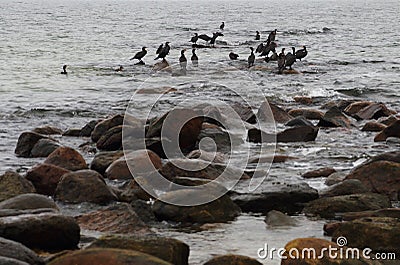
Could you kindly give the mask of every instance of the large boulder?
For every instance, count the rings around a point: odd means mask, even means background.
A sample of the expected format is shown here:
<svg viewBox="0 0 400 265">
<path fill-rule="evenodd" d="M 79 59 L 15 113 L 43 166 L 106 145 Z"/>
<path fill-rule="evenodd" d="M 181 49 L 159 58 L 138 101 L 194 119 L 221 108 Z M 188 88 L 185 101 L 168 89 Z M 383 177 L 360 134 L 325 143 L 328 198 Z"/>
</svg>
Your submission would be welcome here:
<svg viewBox="0 0 400 265">
<path fill-rule="evenodd" d="M 18 195 L 28 193 L 33 193 L 37 191 L 35 189 L 31 182 L 26 179 L 15 172 L 8 171 L 1 175 L 0 176 L 0 201 L 2 201 L 15 196 Z"/>
<path fill-rule="evenodd" d="M 1 202 L 0 203 L 0 209 L 13 209 L 20 210 L 39 209 L 43 208 L 48 209 L 54 209 L 58 210 L 57 206 L 52 199 L 46 196 L 38 194 L 22 194 L 6 200 Z"/>
<path fill-rule="evenodd" d="M 108 167 L 115 161 L 120 158 L 124 156 L 124 152 L 121 150 L 117 151 L 110 151 L 100 152 L 96 154 L 92 161 L 89 168 L 98 172 L 103 175 Z"/>
<path fill-rule="evenodd" d="M 0 236 L 11 240 L 19 242 L 30 248 L 51 251 L 57 251 L 67 249 L 76 249 L 80 238 L 80 228 L 72 217 L 69 217 L 54 213 L 42 213 L 40 214 L 27 214 L 0 218 Z"/>
<path fill-rule="evenodd" d="M 145 265 L 173 265 L 170 263 L 162 260 L 153 256 L 136 251 L 110 248 L 91 248 L 88 249 L 77 251 L 63 255 L 55 259 L 48 263 L 48 265 L 69 265 L 73 264 L 86 265 L 108 265 L 112 264 L 119 265 L 132 265 L 136 264 Z"/>
<path fill-rule="evenodd" d="M 338 107 L 332 107 L 332 108 L 328 110 L 325 114 L 320 120 L 318 124 L 318 126 L 323 127 L 339 127 L 350 128 L 351 126 L 351 122 L 349 118 L 344 114 L 341 111 Z"/>
<path fill-rule="evenodd" d="M 79 171 L 68 173 L 63 176 L 57 186 L 55 193 L 55 199 L 63 202 L 74 203 L 89 202 L 93 203 L 104 204 L 108 203 L 117 199 L 116 196 L 106 184 L 104 180 L 100 174 L 95 171 L 91 170 L 79 170 Z"/>
<path fill-rule="evenodd" d="M 123 125 L 124 117 L 123 115 L 116 115 L 108 119 L 106 119 L 97 123 L 93 130 L 91 134 L 91 139 L 94 141 L 92 142 L 97 142 L 101 137 L 104 134 L 110 129 L 116 126 Z"/>
<path fill-rule="evenodd" d="M 325 197 L 309 202 L 307 206 L 302 211 L 307 214 L 317 215 L 323 218 L 334 218 L 338 214 L 349 212 L 372 210 L 387 208 L 391 206 L 390 200 L 386 196 L 374 193 L 365 193 L 361 194 L 344 195 L 331 197 Z"/>
<path fill-rule="evenodd" d="M 370 105 L 374 104 L 373 102 L 369 101 L 357 101 L 348 105 L 343 111 L 344 113 L 348 115 L 353 116 L 366 107 L 370 106 Z"/>
<path fill-rule="evenodd" d="M 393 114 L 395 114 L 395 112 L 390 110 L 382 103 L 373 103 L 363 108 L 354 115 L 355 118 L 361 120 L 378 119 L 381 117 L 387 117 Z"/>
<path fill-rule="evenodd" d="M 179 201 L 183 203 L 193 196 L 191 190 L 180 190 L 167 192 L 160 197 L 161 200 L 156 201 L 153 206 L 153 210 L 156 216 L 160 220 L 167 220 L 185 223 L 212 223 L 227 222 L 232 220 L 240 214 L 240 208 L 226 195 L 208 203 L 196 206 L 177 206 L 163 202 L 162 200 L 170 201 L 179 197 Z M 209 195 L 206 190 L 203 196 L 209 197 Z"/>
<path fill-rule="evenodd" d="M 6 257 L 21 261 L 31 265 L 43 265 L 45 264 L 43 260 L 37 256 L 34 252 L 25 246 L 20 243 L 13 241 L 0 237 L 0 257 Z M 1 262 L 0 260 L 0 264 L 2 264 Z"/>
<path fill-rule="evenodd" d="M 55 165 L 64 168 L 68 170 L 74 171 L 88 168 L 85 160 L 80 153 L 72 148 L 68 147 L 59 147 L 48 156 L 44 163 Z"/>
<path fill-rule="evenodd" d="M 262 263 L 261 263 L 255 259 L 246 256 L 238 255 L 234 255 L 230 254 L 230 255 L 217 256 L 203 264 L 206 265 L 225 265 L 229 264 L 230 265 L 262 265 Z"/>
<path fill-rule="evenodd" d="M 90 244 L 87 248 L 105 248 L 124 249 L 138 251 L 151 255 L 171 263 L 175 265 L 188 265 L 189 249 L 188 245 L 176 239 L 156 236 L 130 237 L 122 236 L 105 236 L 96 240 Z"/>
<path fill-rule="evenodd" d="M 46 157 L 49 155 L 59 147 L 60 147 L 60 144 L 51 139 L 43 138 L 44 139 L 40 139 L 33 147 L 31 151 L 31 157 Z"/>
<path fill-rule="evenodd" d="M 354 179 L 348 179 L 341 182 L 333 185 L 321 191 L 320 194 L 321 197 L 331 197 L 343 195 L 357 194 L 366 193 L 370 191 L 360 180 Z"/>
<path fill-rule="evenodd" d="M 28 170 L 25 178 L 32 182 L 38 193 L 51 196 L 54 195 L 55 190 L 60 180 L 63 175 L 70 172 L 69 170 L 50 164 L 40 164 Z"/>
<path fill-rule="evenodd" d="M 384 141 L 388 138 L 391 137 L 395 137 L 400 138 L 400 120 L 398 120 L 388 126 L 375 136 L 374 140 L 375 142 Z"/>
<path fill-rule="evenodd" d="M 16 156 L 21 157 L 31 157 L 31 150 L 40 139 L 48 138 L 46 136 L 33 132 L 24 132 L 19 136 L 15 151 Z"/>
<path fill-rule="evenodd" d="M 377 160 L 361 165 L 350 172 L 350 174 L 346 176 L 346 179 L 357 179 L 361 181 L 367 188 L 375 192 L 384 194 L 389 195 L 391 199 L 395 200 L 400 198 L 400 163 L 396 162 L 389 161 L 383 160 Z"/>
<path fill-rule="evenodd" d="M 374 122 L 373 121 L 365 123 L 361 130 L 362 131 L 379 132 L 385 129 L 387 126 L 381 123 L 377 122 Z"/>
</svg>

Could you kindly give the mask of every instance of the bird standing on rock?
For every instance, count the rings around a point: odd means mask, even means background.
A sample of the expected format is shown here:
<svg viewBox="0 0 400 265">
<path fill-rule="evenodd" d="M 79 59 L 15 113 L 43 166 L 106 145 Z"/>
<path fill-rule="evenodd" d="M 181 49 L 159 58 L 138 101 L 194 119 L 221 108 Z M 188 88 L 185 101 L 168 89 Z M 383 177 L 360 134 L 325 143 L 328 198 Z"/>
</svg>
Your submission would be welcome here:
<svg viewBox="0 0 400 265">
<path fill-rule="evenodd" d="M 210 45 L 214 46 L 215 42 L 217 38 L 217 37 L 221 36 L 225 36 L 221 33 L 219 32 L 215 32 L 217 33 L 213 33 L 213 36 L 210 41 Z"/>
<path fill-rule="evenodd" d="M 136 53 L 130 60 L 136 59 L 140 61 L 136 64 L 143 64 L 144 66 L 144 61 L 143 63 L 142 59 L 147 53 L 146 47 L 142 47 L 142 50 L 141 51 Z"/>
<path fill-rule="evenodd" d="M 225 24 L 223 21 L 222 24 L 220 26 L 220 30 L 224 30 Z"/>
<path fill-rule="evenodd" d="M 164 46 L 158 54 L 158 56 L 153 60 L 156 60 L 160 58 L 163 58 L 161 59 L 165 60 L 165 57 L 169 54 L 170 48 L 169 43 L 171 42 L 166 42 Z"/>
<path fill-rule="evenodd" d="M 192 54 L 191 59 L 193 66 L 197 67 L 198 65 L 198 57 L 195 52 L 196 50 L 194 47 L 192 50 Z"/>
<path fill-rule="evenodd" d="M 296 59 L 300 59 L 298 60 L 302 61 L 300 60 L 307 56 L 308 52 L 307 51 L 306 46 L 303 46 L 303 49 L 299 50 L 296 51 L 295 56 L 296 54 Z"/>
<path fill-rule="evenodd" d="M 285 50 L 285 48 L 282 48 L 282 50 L 278 57 L 278 73 L 281 74 L 282 74 L 285 67 L 286 62 L 286 58 L 284 57 L 286 57 L 284 52 Z"/>
<path fill-rule="evenodd" d="M 183 49 L 181 52 L 181 55 L 179 59 L 180 66 L 183 71 L 186 71 L 187 63 L 187 59 L 184 54 L 186 50 L 187 49 Z"/>
<path fill-rule="evenodd" d="M 163 44 L 159 44 L 161 45 L 157 48 L 156 53 L 156 55 L 160 53 L 161 52 L 163 48 Z"/>
<path fill-rule="evenodd" d="M 255 58 L 254 52 L 252 51 L 254 51 L 253 47 L 250 47 L 251 53 L 249 57 L 248 58 L 248 68 L 251 68 L 249 67 L 254 66 Z"/>
<path fill-rule="evenodd" d="M 277 32 L 277 29 L 273 30 L 275 31 L 271 31 L 268 37 L 267 42 L 268 44 L 275 41 Z"/>
<path fill-rule="evenodd" d="M 292 47 L 292 49 L 293 53 L 290 53 L 290 51 L 287 55 L 286 53 L 286 58 L 285 67 L 287 67 L 288 66 L 291 71 L 292 69 L 292 65 L 295 63 L 296 59 L 295 51 L 295 47 Z"/>
</svg>

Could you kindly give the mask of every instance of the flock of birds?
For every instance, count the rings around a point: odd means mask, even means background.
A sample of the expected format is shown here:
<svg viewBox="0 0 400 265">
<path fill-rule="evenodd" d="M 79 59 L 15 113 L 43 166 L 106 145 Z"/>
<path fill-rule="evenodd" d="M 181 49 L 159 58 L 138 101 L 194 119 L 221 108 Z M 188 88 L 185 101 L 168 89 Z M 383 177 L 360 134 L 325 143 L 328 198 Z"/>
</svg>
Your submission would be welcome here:
<svg viewBox="0 0 400 265">
<path fill-rule="evenodd" d="M 247 60 L 249 68 L 255 65 L 256 58 L 255 53 L 259 53 L 259 57 L 264 57 L 264 59 L 267 63 L 271 61 L 277 61 L 278 69 L 278 73 L 282 73 L 288 66 L 291 71 L 294 63 L 298 60 L 300 60 L 307 56 L 308 52 L 305 45 L 302 49 L 296 51 L 295 47 L 292 47 L 292 52 L 285 53 L 285 48 L 281 48 L 281 53 L 277 54 L 276 49 L 278 45 L 275 41 L 276 40 L 277 28 L 269 33 L 266 43 L 263 42 L 258 45 L 256 49 L 250 47 L 251 52 Z M 199 59 L 196 53 L 196 48 L 214 47 L 217 38 L 225 35 L 220 32 L 215 32 L 211 37 L 205 34 L 198 35 L 196 32 L 193 37 L 191 37 L 190 42 L 192 42 L 192 51 L 191 62 L 197 68 Z M 171 42 L 165 42 L 165 44 L 161 44 L 156 51 L 156 56 L 154 60 L 162 59 L 163 62 L 166 62 L 166 57 L 169 53 L 171 48 L 169 44 Z M 145 65 L 143 59 L 147 54 L 147 47 L 142 47 L 141 51 L 137 52 L 130 60 L 139 60 L 135 65 Z M 186 49 L 183 49 L 179 58 L 180 67 L 182 72 L 186 73 L 187 63 L 187 59 L 185 55 Z M 228 56 L 232 60 L 238 60 L 239 55 L 231 51 Z M 208 45 L 208 46 L 196 44 L 199 39 L 205 41 Z M 259 31 L 256 31 L 255 40 L 260 40 L 261 36 Z M 220 30 L 223 31 L 225 27 L 225 23 L 223 21 L 220 26 Z M 68 66 L 64 64 L 62 74 L 67 74 L 66 67 Z M 119 66 L 115 71 L 124 71 L 123 67 Z M 269 56 L 270 52 L 272 56 Z"/>
</svg>

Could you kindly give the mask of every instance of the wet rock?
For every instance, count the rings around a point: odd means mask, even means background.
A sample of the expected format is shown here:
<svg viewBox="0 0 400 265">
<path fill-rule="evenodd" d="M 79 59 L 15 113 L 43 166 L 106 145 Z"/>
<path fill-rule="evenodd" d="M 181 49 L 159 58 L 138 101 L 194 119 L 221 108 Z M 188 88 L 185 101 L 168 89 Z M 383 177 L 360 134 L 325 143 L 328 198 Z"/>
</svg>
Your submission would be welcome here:
<svg viewBox="0 0 400 265">
<path fill-rule="evenodd" d="M 399 116 L 391 115 L 391 116 L 379 119 L 378 122 L 379 122 L 387 126 L 391 125 L 392 124 L 398 120 L 399 120 Z"/>
<path fill-rule="evenodd" d="M 313 103 L 313 99 L 311 97 L 301 96 L 296 96 L 293 98 L 295 102 L 297 102 L 301 104 L 307 105 L 311 105 Z"/>
<path fill-rule="evenodd" d="M 388 217 L 400 219 L 400 208 L 387 208 L 385 209 L 381 209 L 373 211 L 353 212 L 349 212 L 344 214 L 343 216 L 343 220 L 346 221 L 351 221 L 357 219 L 368 217 Z"/>
<path fill-rule="evenodd" d="M 385 196 L 380 194 L 372 193 L 363 193 L 365 194 L 360 194 L 344 195 L 332 197 L 325 197 L 309 202 L 303 210 L 303 212 L 307 214 L 318 215 L 323 218 L 334 218 L 336 214 L 340 213 L 361 211 L 382 209 L 383 208 L 387 208 L 391 206 L 390 200 Z"/>
<path fill-rule="evenodd" d="M 344 113 L 348 115 L 353 116 L 366 107 L 370 106 L 370 105 L 374 104 L 373 102 L 369 101 L 357 101 L 348 105 L 343 111 Z"/>
<path fill-rule="evenodd" d="M 30 248 L 48 251 L 57 251 L 67 249 L 76 249 L 80 238 L 80 229 L 79 227 L 72 217 L 69 217 L 53 213 L 42 213 L 40 214 L 28 214 L 16 216 L 4 217 L 0 217 L 0 237 L 19 242 Z"/>
<path fill-rule="evenodd" d="M 58 210 L 57 206 L 52 199 L 46 196 L 37 194 L 22 194 L 0 202 L 0 209 L 13 209 L 20 210 L 39 209 L 43 208 L 48 209 L 54 209 Z"/>
<path fill-rule="evenodd" d="M 332 107 L 332 108 L 328 110 L 320 121 L 319 120 L 318 126 L 323 127 L 340 127 L 349 128 L 351 127 L 351 123 L 350 119 L 341 112 L 339 108 L 335 107 Z"/>
<path fill-rule="evenodd" d="M 37 133 L 31 132 L 24 132 L 19 136 L 15 151 L 16 156 L 21 157 L 30 157 L 32 148 L 34 147 L 37 142 L 41 139 L 48 138 L 45 136 Z"/>
<path fill-rule="evenodd" d="M 232 107 L 232 108 L 242 120 L 247 122 L 251 124 L 253 124 L 257 123 L 255 114 L 254 113 L 251 107 L 251 106 L 248 105 L 244 103 L 242 104 L 238 102 L 236 102 L 230 106 Z"/>
<path fill-rule="evenodd" d="M 341 111 L 343 112 L 346 108 L 347 107 L 351 104 L 357 101 L 355 100 L 334 100 L 336 101 L 332 101 L 328 102 L 321 107 L 324 109 L 331 109 L 332 107 L 336 107 Z"/>
<path fill-rule="evenodd" d="M 303 209 L 305 203 L 314 200 L 318 198 L 318 192 L 305 183 L 301 183 L 299 184 L 264 184 L 261 191 L 255 191 L 252 193 L 246 193 L 232 192 L 231 197 L 234 202 L 245 212 L 266 213 L 272 210 L 276 210 L 291 214 L 299 212 Z"/>
<path fill-rule="evenodd" d="M 116 115 L 111 118 L 107 119 L 106 119 L 98 123 L 97 124 L 93 130 L 91 136 L 91 140 L 92 138 L 93 142 L 97 142 L 100 138 L 103 135 L 110 129 L 116 126 L 118 126 L 123 125 L 124 117 L 123 115 Z"/>
<path fill-rule="evenodd" d="M 388 138 L 391 137 L 395 137 L 400 138 L 400 120 L 399 120 L 397 121 L 396 121 L 384 129 L 379 133 L 375 136 L 374 140 L 375 142 L 384 141 Z"/>
<path fill-rule="evenodd" d="M 58 184 L 54 195 L 56 200 L 64 202 L 73 203 L 89 202 L 93 203 L 104 204 L 108 203 L 117 199 L 116 195 L 109 188 L 104 181 L 101 175 L 95 171 L 91 170 L 80 170 L 75 172 L 64 174 Z"/>
<path fill-rule="evenodd" d="M 13 241 L 0 237 L 0 257 L 5 257 L 14 259 L 18 261 L 25 262 L 25 264 L 34 265 L 45 265 L 44 261 L 40 258 L 31 250 L 20 243 Z M 5 264 L 9 264 L 11 265 L 11 263 L 2 263 Z M 1 260 L 0 264 L 2 264 Z"/>
<path fill-rule="evenodd" d="M 400 163 L 400 151 L 394 151 L 390 152 L 386 152 L 373 157 L 364 164 L 359 167 L 361 167 L 367 164 L 378 161 L 388 161 L 398 163 Z M 357 168 L 359 168 L 358 166 Z"/>
<path fill-rule="evenodd" d="M 222 153 L 218 152 L 214 153 L 215 152 L 209 152 L 201 150 L 193 150 L 193 151 L 189 153 L 186 157 L 190 159 L 199 159 L 215 163 L 224 163 L 225 161 L 225 155 Z"/>
<path fill-rule="evenodd" d="M 153 256 L 148 255 L 141 252 L 128 250 L 117 249 L 109 248 L 111 249 L 103 248 L 92 248 L 88 249 L 77 251 L 61 256 L 48 263 L 48 265 L 69 265 L 73 264 L 86 265 L 91 265 L 95 264 L 100 265 L 105 264 L 128 265 L 136 264 L 145 265 L 173 265 L 170 263 L 162 260 Z"/>
<path fill-rule="evenodd" d="M 140 218 L 135 212 L 130 205 L 125 203 L 116 204 L 97 211 L 81 215 L 76 217 L 77 222 L 82 229 L 103 232 L 121 234 L 146 234 L 151 232 L 149 228 Z"/>
<path fill-rule="evenodd" d="M 119 187 L 119 191 L 117 195 L 119 199 L 119 201 L 128 202 L 132 202 L 138 199 L 147 201 L 148 200 L 153 197 L 148 193 L 133 179 L 127 183 L 120 188 Z M 155 194 L 154 190 L 150 193 Z"/>
<path fill-rule="evenodd" d="M 277 137 L 276 135 L 267 133 L 257 128 L 252 128 L 248 130 L 247 141 L 255 143 L 260 143 L 264 142 L 267 143 L 271 143 L 276 142 Z"/>
<path fill-rule="evenodd" d="M 68 170 L 74 171 L 88 168 L 86 162 L 82 156 L 79 152 L 69 147 L 59 147 L 48 156 L 44 163 L 58 166 Z"/>
<path fill-rule="evenodd" d="M 272 157 L 270 156 L 257 156 L 249 158 L 249 164 L 258 163 L 282 163 L 292 160 L 298 159 L 299 158 L 295 157 L 284 155 L 276 155 Z"/>
<path fill-rule="evenodd" d="M 225 171 L 224 176 L 235 177 L 239 175 L 241 179 L 246 179 L 250 178 L 247 174 L 238 169 L 230 167 L 226 169 L 227 165 L 221 164 L 212 163 L 199 159 L 174 159 L 169 161 L 161 168 L 160 173 L 166 178 L 170 180 L 178 176 L 183 177 L 213 180 L 220 176 Z"/>
<path fill-rule="evenodd" d="M 167 220 L 185 223 L 212 223 L 227 222 L 232 220 L 240 214 L 240 208 L 226 195 L 223 196 L 206 204 L 195 206 L 178 206 L 165 203 L 158 199 L 153 206 L 153 210 L 156 216 L 160 220 Z M 193 195 L 189 190 L 182 189 L 182 190 L 168 192 L 162 195 L 160 199 L 172 200 L 177 198 L 181 202 L 189 201 Z M 206 190 L 203 196 L 210 197 Z"/>
<path fill-rule="evenodd" d="M 317 127 L 311 126 L 299 126 L 290 128 L 278 133 L 276 138 L 278 142 L 303 142 L 314 141 L 316 138 L 318 134 L 319 129 Z"/>
<path fill-rule="evenodd" d="M 31 157 L 46 157 L 49 155 L 59 147 L 61 145 L 53 140 L 44 138 L 42 139 L 40 139 L 33 147 L 31 151 Z"/>
<path fill-rule="evenodd" d="M 188 265 L 189 250 L 189 246 L 181 241 L 175 239 L 156 236 L 131 237 L 113 236 L 105 236 L 96 240 L 87 247 L 87 249 L 94 248 L 105 248 L 124 249 L 138 251 L 154 256 L 163 260 L 171 263 L 175 265 Z"/>
<path fill-rule="evenodd" d="M 63 175 L 70 172 L 69 170 L 50 164 L 40 164 L 28 170 L 25 178 L 32 182 L 35 188 L 38 193 L 46 195 L 53 196 L 58 183 Z"/>
<path fill-rule="evenodd" d="M 296 220 L 289 216 L 279 211 L 273 210 L 272 210 L 268 212 L 264 220 L 266 224 L 273 227 L 282 226 L 293 226 L 297 224 Z"/>
<path fill-rule="evenodd" d="M 90 169 L 94 170 L 98 172 L 103 175 L 111 163 L 124 156 L 124 152 L 121 150 L 117 151 L 106 151 L 97 153 L 93 159 L 90 165 Z"/>
<path fill-rule="evenodd" d="M 308 120 L 303 116 L 297 116 L 285 124 L 285 126 L 295 127 L 300 126 L 314 126 L 313 123 Z"/>
<path fill-rule="evenodd" d="M 395 112 L 390 110 L 382 103 L 374 103 L 365 107 L 356 113 L 354 116 L 356 119 L 361 120 L 379 119 L 381 117 L 387 117 L 393 114 L 395 114 Z"/>
<path fill-rule="evenodd" d="M 332 222 L 324 224 L 323 228 L 324 232 L 324 235 L 328 236 L 332 236 L 333 234 L 341 224 L 341 222 Z"/>
<path fill-rule="evenodd" d="M 79 137 L 90 137 L 95 127 L 98 123 L 102 121 L 103 120 L 93 120 L 91 121 L 83 127 L 81 128 Z"/>
<path fill-rule="evenodd" d="M 129 165 L 135 174 L 140 175 L 147 175 L 156 170 L 161 169 L 162 165 L 160 157 L 152 151 L 148 150 L 138 150 L 129 153 L 126 157 L 122 157 L 111 163 L 109 167 L 105 170 L 105 177 L 112 179 L 132 179 L 133 177 L 128 166 Z"/>
<path fill-rule="evenodd" d="M 313 120 L 320 120 L 324 115 L 324 113 L 318 110 L 312 109 L 293 109 L 289 111 L 288 114 L 294 117 L 301 116 L 305 117 L 306 119 Z"/>
<path fill-rule="evenodd" d="M 346 176 L 346 179 L 357 179 L 361 181 L 367 188 L 375 192 L 388 195 L 394 200 L 400 198 L 400 163 L 388 161 L 381 160 L 361 165 L 351 171 L 349 175 Z"/>
<path fill-rule="evenodd" d="M 290 115 L 283 109 L 275 104 L 271 103 L 267 101 L 264 101 L 261 105 L 257 113 L 257 116 L 259 120 L 264 121 L 272 121 L 272 118 L 278 123 L 285 123 L 291 120 L 293 117 Z M 272 111 L 273 118 L 269 116 Z M 270 113 L 269 109 L 271 110 Z"/>
<path fill-rule="evenodd" d="M 123 127 L 124 126 L 120 125 L 111 128 L 104 133 L 98 140 L 96 144 L 96 146 L 99 150 L 114 151 L 118 150 L 122 148 L 122 135 Z"/>
<path fill-rule="evenodd" d="M 303 178 L 312 178 L 327 177 L 332 174 L 336 172 L 337 171 L 333 168 L 327 167 L 323 168 L 322 168 L 310 171 L 307 172 L 302 175 Z"/>
<path fill-rule="evenodd" d="M 62 133 L 62 136 L 75 137 L 79 137 L 81 133 L 81 129 L 77 128 L 70 128 L 72 129 L 68 129 Z"/>
<path fill-rule="evenodd" d="M 362 182 L 356 179 L 348 179 L 341 182 L 339 183 L 331 186 L 327 189 L 323 190 L 320 194 L 321 197 L 331 197 L 343 195 L 357 194 L 366 193 L 370 191 Z"/>
<path fill-rule="evenodd" d="M 206 265 L 227 265 L 225 264 L 234 265 L 259 265 L 263 264 L 254 259 L 246 256 L 229 254 L 228 255 L 218 256 L 213 258 L 205 263 L 203 264 Z"/>
<path fill-rule="evenodd" d="M 26 179 L 15 172 L 8 171 L 1 175 L 0 176 L 0 201 L 2 201 L 13 197 L 22 194 L 29 193 L 33 193 L 37 191 L 35 189 L 31 182 Z"/>
<path fill-rule="evenodd" d="M 231 145 L 230 135 L 228 132 L 217 126 L 206 126 L 208 127 L 203 126 L 198 137 L 199 142 L 204 138 L 208 137 L 212 139 L 213 144 L 209 147 L 211 151 L 212 149 L 213 151 L 214 143 L 216 146 L 218 151 L 221 152 L 230 151 Z M 207 151 L 207 146 L 202 146 L 202 149 L 206 149 Z"/>
<path fill-rule="evenodd" d="M 23 261 L 22 261 L 12 258 L 0 256 L 0 265 L 31 265 L 27 263 Z"/>
<path fill-rule="evenodd" d="M 156 62 L 153 67 L 152 70 L 155 71 L 159 71 L 164 70 L 162 71 L 172 72 L 172 67 L 171 69 L 170 65 L 167 60 L 161 60 L 163 61 Z"/>
<path fill-rule="evenodd" d="M 354 247 L 362 249 L 367 247 L 378 253 L 396 253 L 396 255 L 400 255 L 400 224 L 399 219 L 386 217 L 370 217 L 355 220 L 350 222 L 344 222 L 334 232 L 332 240 L 337 240 L 337 238 L 341 236 L 346 237 L 347 241 L 347 246 Z"/>
<path fill-rule="evenodd" d="M 61 135 L 63 131 L 60 129 L 56 127 L 50 126 L 42 126 L 44 127 L 39 127 L 32 130 L 35 133 L 45 135 Z"/>
<path fill-rule="evenodd" d="M 5 217 L 22 215 L 29 214 L 51 213 L 58 213 L 59 211 L 58 209 L 50 208 L 40 208 L 36 209 L 29 209 L 25 210 L 11 209 L 0 209 L 0 217 Z"/>
<path fill-rule="evenodd" d="M 335 172 L 328 176 L 325 181 L 325 185 L 330 186 L 337 184 L 341 182 L 345 179 L 346 175 L 341 172 Z"/>
<path fill-rule="evenodd" d="M 363 126 L 364 127 L 360 130 L 363 131 L 379 132 L 381 131 L 387 127 L 386 125 L 376 122 L 368 122 Z"/>
</svg>

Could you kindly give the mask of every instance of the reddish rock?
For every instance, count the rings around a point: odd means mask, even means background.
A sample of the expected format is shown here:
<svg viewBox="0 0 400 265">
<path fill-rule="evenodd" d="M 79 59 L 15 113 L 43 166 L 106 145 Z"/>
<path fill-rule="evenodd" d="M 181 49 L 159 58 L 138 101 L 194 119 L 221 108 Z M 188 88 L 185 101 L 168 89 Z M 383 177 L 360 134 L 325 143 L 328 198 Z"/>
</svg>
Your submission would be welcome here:
<svg viewBox="0 0 400 265">
<path fill-rule="evenodd" d="M 290 115 L 283 109 L 275 104 L 271 103 L 267 101 L 264 101 L 261 105 L 257 113 L 257 117 L 262 121 L 272 121 L 272 118 L 278 123 L 285 123 L 291 120 L 293 117 Z M 270 117 L 271 112 L 273 116 L 274 117 Z M 270 109 L 271 111 L 268 110 Z"/>
<path fill-rule="evenodd" d="M 399 117 L 394 115 L 391 115 L 391 116 L 379 119 L 378 121 L 383 124 L 387 126 L 388 126 L 397 121 L 398 119 L 399 121 Z"/>
<path fill-rule="evenodd" d="M 254 113 L 251 107 L 251 106 L 237 102 L 231 105 L 232 108 L 242 120 L 250 123 L 253 124 L 257 123 L 255 114 Z"/>
<path fill-rule="evenodd" d="M 314 141 L 316 138 L 318 134 L 319 129 L 317 127 L 311 126 L 298 126 L 296 127 L 289 128 L 281 132 L 280 131 L 277 135 L 277 142 L 303 142 Z"/>
<path fill-rule="evenodd" d="M 324 167 L 326 168 L 322 168 L 310 171 L 307 172 L 302 175 L 303 178 L 314 178 L 323 177 L 327 177 L 332 174 L 336 172 L 336 170 L 332 168 L 328 167 Z"/>
<path fill-rule="evenodd" d="M 91 139 L 95 142 L 97 142 L 103 134 L 104 134 L 110 129 L 116 126 L 123 125 L 124 117 L 123 115 L 116 115 L 111 118 L 104 120 L 98 123 L 97 124 L 93 130 L 91 135 Z"/>
<path fill-rule="evenodd" d="M 60 147 L 50 154 L 44 162 L 44 163 L 49 164 L 55 165 L 72 171 L 84 169 L 87 169 L 88 167 L 85 160 L 79 152 L 69 147 Z"/>
<path fill-rule="evenodd" d="M 346 179 L 346 180 L 331 186 L 328 188 L 321 191 L 320 194 L 321 197 L 330 197 L 343 195 L 358 194 L 370 192 L 371 190 L 366 187 L 360 180 L 356 179 Z"/>
<path fill-rule="evenodd" d="M 58 183 L 63 175 L 70 172 L 69 170 L 50 164 L 39 164 L 28 171 L 26 175 L 26 179 L 30 180 L 35 187 L 38 193 L 47 195 L 51 196 L 55 194 L 54 193 Z"/>
<path fill-rule="evenodd" d="M 92 161 L 89 168 L 98 172 L 103 175 L 104 175 L 105 171 L 109 166 L 111 163 L 124 156 L 124 152 L 121 150 L 117 151 L 108 151 L 96 153 L 96 154 Z"/>
<path fill-rule="evenodd" d="M 289 111 L 288 114 L 294 117 L 300 116 L 304 116 L 306 119 L 313 120 L 320 120 L 324 115 L 324 113 L 318 110 L 312 109 L 293 109 Z"/>
<path fill-rule="evenodd" d="M 24 132 L 19 136 L 15 152 L 16 156 L 21 157 L 30 157 L 31 155 L 31 150 L 40 139 L 47 138 L 46 136 L 37 133 L 31 132 Z"/>
<path fill-rule="evenodd" d="M 363 131 L 379 132 L 381 131 L 387 127 L 387 126 L 381 123 L 375 122 L 368 122 L 363 126 L 364 127 L 360 130 Z"/>
<path fill-rule="evenodd" d="M 368 101 L 358 101 L 354 102 L 349 105 L 344 109 L 344 113 L 345 113 L 348 115 L 352 116 L 354 115 L 364 108 L 375 103 Z"/>
<path fill-rule="evenodd" d="M 239 255 L 235 255 L 229 254 L 231 255 L 227 255 L 219 256 L 215 257 L 203 264 L 206 265 L 228 265 L 226 264 L 233 265 L 263 265 L 255 259 L 245 256 Z"/>
<path fill-rule="evenodd" d="M 335 107 L 333 107 L 326 112 L 322 119 L 321 118 L 317 126 L 324 127 L 339 127 L 350 128 L 351 126 L 351 122 L 349 118 L 341 112 L 339 108 Z"/>
<path fill-rule="evenodd" d="M 395 112 L 390 110 L 382 103 L 374 103 L 365 107 L 359 111 L 354 115 L 355 118 L 361 120 L 378 119 L 381 117 L 387 117 L 393 114 L 395 114 Z"/>
<path fill-rule="evenodd" d="M 2 201 L 13 197 L 22 194 L 29 193 L 33 193 L 37 191 L 35 189 L 31 182 L 17 173 L 15 172 L 8 171 L 1 175 L 0 176 L 0 201 Z"/>
<path fill-rule="evenodd" d="M 313 103 L 313 99 L 311 97 L 301 96 L 296 96 L 293 98 L 295 102 L 297 102 L 301 104 L 307 105 L 311 105 Z"/>
<path fill-rule="evenodd" d="M 384 129 L 379 133 L 375 136 L 374 140 L 375 142 L 384 141 L 388 138 L 391 137 L 395 137 L 400 138 L 400 120 L 398 120 L 396 121 Z"/>
<path fill-rule="evenodd" d="M 362 218 L 371 217 L 388 217 L 400 219 L 400 208 L 384 208 L 386 209 L 381 209 L 373 211 L 354 212 L 350 212 L 343 214 L 343 220 L 346 221 L 350 221 Z"/>
<path fill-rule="evenodd" d="M 63 131 L 60 129 L 55 127 L 49 126 L 45 126 L 43 127 L 39 127 L 32 130 L 34 132 L 39 134 L 48 135 L 61 135 Z"/>
<path fill-rule="evenodd" d="M 132 180 L 125 184 L 123 187 L 119 188 L 118 196 L 119 200 L 125 202 L 130 202 L 129 203 L 138 199 L 146 201 L 150 200 L 150 198 L 153 198 L 150 194 L 145 191 L 133 178 Z M 155 194 L 154 190 L 150 193 Z"/>
<path fill-rule="evenodd" d="M 332 223 L 328 223 L 324 224 L 323 228 L 324 232 L 324 234 L 328 236 L 332 236 L 333 234 L 338 228 L 341 224 L 341 222 L 330 222 Z"/>
</svg>

